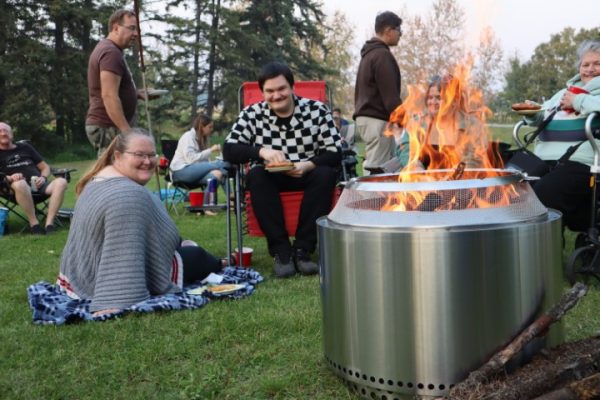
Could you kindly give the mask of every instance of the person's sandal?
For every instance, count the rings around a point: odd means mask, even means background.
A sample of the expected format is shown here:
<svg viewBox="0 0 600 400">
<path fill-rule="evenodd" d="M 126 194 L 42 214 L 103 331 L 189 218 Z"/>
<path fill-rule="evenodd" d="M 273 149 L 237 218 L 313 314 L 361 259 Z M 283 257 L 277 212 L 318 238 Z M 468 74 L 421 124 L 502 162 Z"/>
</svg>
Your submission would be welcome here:
<svg viewBox="0 0 600 400">
<path fill-rule="evenodd" d="M 48 236 L 48 234 L 52 234 L 56 232 L 56 229 L 54 225 L 52 224 L 50 224 L 45 227 L 45 232 Z"/>
</svg>

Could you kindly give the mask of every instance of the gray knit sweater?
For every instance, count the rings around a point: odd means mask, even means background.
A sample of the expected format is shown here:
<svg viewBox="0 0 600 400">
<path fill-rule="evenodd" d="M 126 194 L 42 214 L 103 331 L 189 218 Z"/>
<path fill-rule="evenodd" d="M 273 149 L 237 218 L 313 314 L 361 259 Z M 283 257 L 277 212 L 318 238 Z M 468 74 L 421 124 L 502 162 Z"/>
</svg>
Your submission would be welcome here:
<svg viewBox="0 0 600 400">
<path fill-rule="evenodd" d="M 151 295 L 178 292 L 178 287 L 170 281 L 173 254 L 181 241 L 176 226 L 158 199 L 142 186 L 127 178 L 119 178 L 93 180 L 87 184 L 76 204 L 67 242 L 62 255 L 60 271 L 69 281 L 74 292 L 82 298 L 91 299 L 91 311 L 113 308 L 125 308 L 146 299 Z"/>
</svg>

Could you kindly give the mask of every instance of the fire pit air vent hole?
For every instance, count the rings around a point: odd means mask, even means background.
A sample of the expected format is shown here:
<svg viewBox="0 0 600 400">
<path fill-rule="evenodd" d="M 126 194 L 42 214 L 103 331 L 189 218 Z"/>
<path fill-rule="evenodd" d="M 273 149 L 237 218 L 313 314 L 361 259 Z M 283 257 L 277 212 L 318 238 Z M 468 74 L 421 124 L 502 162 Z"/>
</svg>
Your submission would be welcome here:
<svg viewBox="0 0 600 400">
<path fill-rule="evenodd" d="M 437 389 L 435 384 L 431 383 L 426 384 L 422 383 L 405 382 L 400 380 L 396 381 L 390 379 L 378 378 L 372 375 L 368 375 L 352 369 L 344 367 L 326 357 L 327 361 L 334 370 L 344 371 L 344 375 L 348 375 L 354 382 L 354 378 L 362 379 L 367 384 L 379 383 L 381 385 L 386 385 L 392 388 L 396 385 L 401 388 L 405 386 L 410 389 L 414 388 L 416 386 L 421 392 L 432 391 L 436 396 L 439 391 L 443 391 L 447 388 L 446 384 L 442 383 L 437 384 Z M 350 385 L 353 387 L 358 386 L 354 383 Z M 453 384 L 448 387 L 453 388 Z M 372 385 L 368 387 L 372 390 Z M 385 388 L 380 389 L 385 391 Z"/>
</svg>

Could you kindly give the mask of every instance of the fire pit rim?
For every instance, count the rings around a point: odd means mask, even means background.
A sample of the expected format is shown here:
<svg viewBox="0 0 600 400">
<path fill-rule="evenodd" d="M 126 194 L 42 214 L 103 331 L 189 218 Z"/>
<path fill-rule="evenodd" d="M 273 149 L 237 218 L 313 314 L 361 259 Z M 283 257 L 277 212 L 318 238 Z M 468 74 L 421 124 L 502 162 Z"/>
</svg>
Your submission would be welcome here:
<svg viewBox="0 0 600 400">
<path fill-rule="evenodd" d="M 507 185 L 522 182 L 529 178 L 517 170 L 511 169 L 495 169 L 473 168 L 471 169 L 465 169 L 465 172 L 496 172 L 500 174 L 499 176 L 459 180 L 443 180 L 412 182 L 399 182 L 396 180 L 382 181 L 382 179 L 394 177 L 399 177 L 399 173 L 378 174 L 378 175 L 354 178 L 346 185 L 346 189 L 369 192 L 395 192 L 418 191 L 429 191 L 452 190 L 485 188 L 490 187 Z M 416 171 L 410 174 L 416 174 L 451 173 L 453 170 L 443 169 L 438 170 Z"/>
</svg>

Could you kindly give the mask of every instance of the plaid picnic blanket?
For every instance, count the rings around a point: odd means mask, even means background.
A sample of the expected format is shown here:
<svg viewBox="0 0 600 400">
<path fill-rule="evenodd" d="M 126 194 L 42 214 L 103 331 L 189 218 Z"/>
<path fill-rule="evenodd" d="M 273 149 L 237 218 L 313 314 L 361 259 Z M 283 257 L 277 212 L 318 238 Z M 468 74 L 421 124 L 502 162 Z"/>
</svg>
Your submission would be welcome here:
<svg viewBox="0 0 600 400">
<path fill-rule="evenodd" d="M 240 284 L 245 286 L 236 292 L 224 295 L 216 295 L 207 291 L 200 295 L 191 295 L 186 292 L 202 285 L 196 284 L 184 287 L 182 292 L 157 296 L 153 296 L 146 300 L 114 313 L 110 313 L 95 317 L 89 310 L 90 300 L 84 299 L 74 299 L 68 296 L 63 288 L 58 285 L 43 281 L 30 285 L 27 290 L 28 294 L 28 301 L 33 313 L 33 323 L 38 324 L 48 324 L 57 325 L 71 323 L 79 321 L 105 321 L 132 312 L 152 312 L 157 311 L 193 309 L 202 307 L 213 299 L 224 298 L 238 299 L 248 296 L 254 292 L 255 285 L 263 281 L 263 277 L 256 271 L 248 268 L 226 267 L 222 270 L 223 284 Z"/>
</svg>

